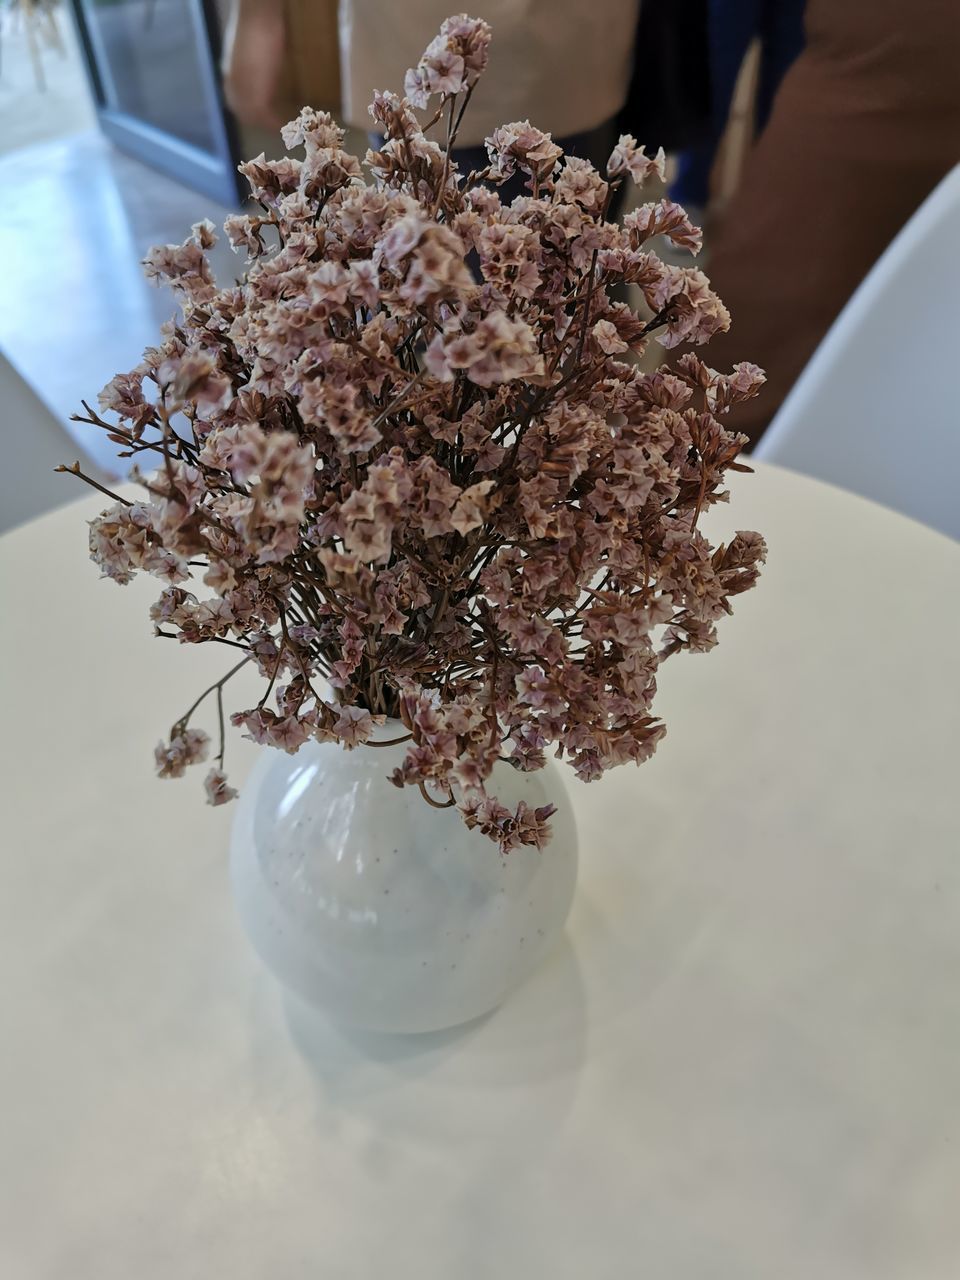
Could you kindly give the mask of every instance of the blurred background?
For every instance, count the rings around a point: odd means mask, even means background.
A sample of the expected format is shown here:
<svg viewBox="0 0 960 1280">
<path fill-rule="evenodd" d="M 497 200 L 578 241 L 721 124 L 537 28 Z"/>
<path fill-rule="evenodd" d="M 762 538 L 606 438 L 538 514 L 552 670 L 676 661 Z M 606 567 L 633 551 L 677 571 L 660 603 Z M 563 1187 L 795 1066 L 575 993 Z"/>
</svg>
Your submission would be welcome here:
<svg viewBox="0 0 960 1280">
<path fill-rule="evenodd" d="M 76 497 L 76 485 L 50 468 L 78 457 L 97 475 L 115 477 L 124 471 L 110 442 L 68 419 L 118 371 L 132 368 L 174 309 L 170 297 L 146 284 L 139 263 L 149 245 L 180 240 L 205 216 L 218 223 L 244 201 L 235 166 L 243 157 L 281 152 L 278 127 L 304 103 L 333 110 L 354 132 L 349 143 L 361 156 L 368 143 L 363 107 L 374 87 L 402 88 L 403 77 L 454 4 L 425 0 L 0 0 L 0 244 L 0 429 L 9 457 L 0 494 L 0 529 Z M 491 22 L 494 42 L 478 118 L 527 117 L 588 157 L 622 131 L 669 152 L 667 190 L 644 191 L 644 200 L 670 195 L 706 227 L 705 267 L 734 316 L 733 331 L 709 348 L 708 362 L 722 368 L 744 358 L 766 367 L 771 383 L 743 428 L 757 442 L 851 294 L 910 217 L 960 159 L 960 4 L 955 0 L 914 0 L 907 16 L 889 0 L 590 0 L 476 0 L 470 12 Z M 223 241 L 213 250 L 218 279 L 228 282 L 243 266 Z"/>
</svg>

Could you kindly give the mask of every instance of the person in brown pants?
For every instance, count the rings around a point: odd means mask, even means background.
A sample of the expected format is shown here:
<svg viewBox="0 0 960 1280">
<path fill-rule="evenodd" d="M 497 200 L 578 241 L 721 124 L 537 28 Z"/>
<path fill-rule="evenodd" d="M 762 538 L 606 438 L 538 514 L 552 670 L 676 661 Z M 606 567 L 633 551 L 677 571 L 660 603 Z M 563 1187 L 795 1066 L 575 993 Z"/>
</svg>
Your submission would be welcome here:
<svg viewBox="0 0 960 1280">
<path fill-rule="evenodd" d="M 743 180 L 718 229 L 708 270 L 713 285 L 733 315 L 730 331 L 711 340 L 710 365 L 722 369 L 747 358 L 767 369 L 768 383 L 758 398 L 743 405 L 736 425 L 756 442 L 843 305 L 895 234 L 935 186 L 960 159 L 960 0 L 840 0 L 807 0 L 806 47 L 783 80 L 768 126 L 746 164 Z M 923 324 L 923 316 L 903 316 L 904 325 Z"/>
</svg>

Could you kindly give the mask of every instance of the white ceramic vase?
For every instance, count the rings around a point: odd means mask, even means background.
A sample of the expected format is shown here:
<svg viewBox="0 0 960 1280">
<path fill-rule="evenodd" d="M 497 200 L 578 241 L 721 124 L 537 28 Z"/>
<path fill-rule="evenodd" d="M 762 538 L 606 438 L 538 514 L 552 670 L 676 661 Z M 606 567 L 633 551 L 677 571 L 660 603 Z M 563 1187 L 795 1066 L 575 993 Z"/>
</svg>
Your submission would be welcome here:
<svg viewBox="0 0 960 1280">
<path fill-rule="evenodd" d="M 559 936 L 569 911 L 576 882 L 577 848 L 574 816 L 555 764 L 528 775 L 498 764 L 491 789 L 510 808 L 523 799 L 533 807 L 554 803 L 553 838 L 543 851 L 524 846 L 504 856 L 488 838 L 465 827 L 456 811 L 431 808 L 414 787 L 396 788 L 386 779 L 403 757 L 404 746 L 344 750 L 337 745 L 309 742 L 295 756 L 265 748 L 241 795 L 232 833 L 231 876 L 239 916 L 257 952 L 280 981 L 339 1022 L 363 1029 L 396 1032 L 431 1031 L 465 1022 L 491 1010 L 532 971 Z M 404 733 L 396 722 L 380 731 L 384 740 Z"/>
</svg>

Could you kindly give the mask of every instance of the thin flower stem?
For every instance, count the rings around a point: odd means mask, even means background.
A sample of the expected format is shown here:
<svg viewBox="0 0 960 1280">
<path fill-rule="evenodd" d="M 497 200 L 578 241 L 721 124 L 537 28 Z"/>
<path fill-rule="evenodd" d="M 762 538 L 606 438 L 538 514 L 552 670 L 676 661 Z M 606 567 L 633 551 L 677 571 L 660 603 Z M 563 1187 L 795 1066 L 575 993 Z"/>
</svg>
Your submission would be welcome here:
<svg viewBox="0 0 960 1280">
<path fill-rule="evenodd" d="M 442 203 L 450 168 L 450 154 L 453 143 L 454 131 L 454 113 L 457 95 L 453 94 L 449 98 L 449 112 L 446 142 L 444 152 L 444 160 L 433 209 L 432 215 L 435 219 Z"/>
<path fill-rule="evenodd" d="M 222 684 L 218 684 L 216 691 L 220 749 L 217 757 L 221 770 L 223 769 L 224 761 L 226 737 L 225 732 L 225 722 L 223 700 Z"/>
<path fill-rule="evenodd" d="M 456 802 L 452 796 L 445 802 L 439 802 L 433 799 L 429 794 L 424 783 L 421 780 L 417 785 L 424 800 L 432 807 L 438 809 L 446 809 L 454 806 Z"/>
<path fill-rule="evenodd" d="M 576 365 L 580 364 L 585 341 L 587 328 L 589 324 L 591 304 L 596 281 L 596 268 L 598 257 L 598 250 L 594 249 L 592 254 L 589 272 L 589 285 L 583 310 L 583 314 L 576 354 Z"/>
<path fill-rule="evenodd" d="M 217 636 L 209 636 L 201 642 L 204 643 L 217 643 L 240 649 L 245 652 L 249 652 L 249 646 L 240 642 Z M 154 630 L 154 635 L 161 638 L 168 638 L 180 641 L 181 639 L 180 635 L 170 632 L 166 632 L 158 628 Z"/>
<path fill-rule="evenodd" d="M 420 371 L 405 388 L 402 394 L 395 398 L 372 422 L 372 427 L 378 428 L 391 417 L 400 412 L 415 406 L 419 402 L 429 398 L 435 393 L 431 391 L 425 396 L 409 400 L 405 399 L 412 388 L 420 383 L 425 375 L 424 371 Z"/>
<path fill-rule="evenodd" d="M 263 709 L 266 705 L 276 681 L 283 658 L 284 643 L 282 640 L 278 648 L 277 658 L 266 690 L 258 705 L 258 709 Z"/>
<path fill-rule="evenodd" d="M 278 606 L 279 617 L 284 641 L 284 646 L 289 648 L 293 653 L 299 667 L 305 683 L 309 687 L 311 687 L 308 673 L 298 646 L 293 643 L 290 638 L 287 627 L 285 615 L 283 608 Z"/>
<path fill-rule="evenodd" d="M 171 732 L 171 737 L 175 735 L 177 731 L 186 727 L 192 714 L 210 693 L 221 689 L 229 680 L 252 659 L 248 656 L 226 673 L 221 679 L 210 686 L 199 696 L 181 718 L 176 721 Z"/>
<path fill-rule="evenodd" d="M 125 500 L 81 471 L 79 460 L 71 466 L 59 465 L 53 469 L 55 473 L 64 473 L 73 475 L 116 502 L 123 504 Z"/>
<path fill-rule="evenodd" d="M 465 112 L 473 95 L 477 82 L 475 79 L 468 87 L 453 127 L 451 139 L 451 147 L 455 141 Z"/>
</svg>

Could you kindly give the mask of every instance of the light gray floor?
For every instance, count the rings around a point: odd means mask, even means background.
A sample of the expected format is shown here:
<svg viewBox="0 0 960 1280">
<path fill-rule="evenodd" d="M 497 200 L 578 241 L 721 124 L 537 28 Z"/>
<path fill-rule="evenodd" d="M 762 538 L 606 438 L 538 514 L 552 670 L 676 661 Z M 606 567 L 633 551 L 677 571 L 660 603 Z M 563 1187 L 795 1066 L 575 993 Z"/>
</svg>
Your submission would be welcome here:
<svg viewBox="0 0 960 1280">
<path fill-rule="evenodd" d="M 107 472 L 123 471 L 114 448 L 99 432 L 68 423 L 82 398 L 91 399 L 115 373 L 135 367 L 145 346 L 156 342 L 160 323 L 175 313 L 173 299 L 144 280 L 139 262 L 151 244 L 183 240 L 192 223 L 208 216 L 220 223 L 229 211 L 115 150 L 96 130 L 0 156 L 0 187 L 5 197 L 2 216 L 4 259 L 0 288 L 0 347 L 85 452 Z M 213 251 L 218 278 L 233 278 L 242 265 L 224 241 Z"/>
<path fill-rule="evenodd" d="M 113 149 L 100 134 L 71 16 L 62 5 L 56 13 L 64 48 L 42 47 L 43 88 L 37 82 L 23 22 L 6 7 L 0 13 L 0 191 L 4 192 L 0 214 L 0 436 L 6 462 L 0 474 L 0 531 L 70 500 L 85 489 L 78 481 L 52 473 L 56 463 L 78 460 L 101 479 L 122 474 L 126 466 L 103 435 L 68 422 L 82 398 L 91 399 L 114 373 L 134 367 L 144 347 L 156 341 L 160 322 L 174 312 L 173 300 L 145 282 L 138 263 L 150 244 L 183 240 L 192 223 L 206 216 L 221 220 L 228 211 Z M 229 278 L 240 265 L 227 247 L 217 253 L 217 269 Z"/>
<path fill-rule="evenodd" d="M 96 122 L 94 107 L 83 67 L 74 24 L 65 4 L 54 9 L 54 20 L 60 39 L 60 48 L 54 45 L 43 20 L 36 18 L 37 48 L 42 82 L 38 79 L 27 36 L 27 20 L 19 6 L 0 2 L 0 154 L 92 128 Z"/>
</svg>

